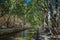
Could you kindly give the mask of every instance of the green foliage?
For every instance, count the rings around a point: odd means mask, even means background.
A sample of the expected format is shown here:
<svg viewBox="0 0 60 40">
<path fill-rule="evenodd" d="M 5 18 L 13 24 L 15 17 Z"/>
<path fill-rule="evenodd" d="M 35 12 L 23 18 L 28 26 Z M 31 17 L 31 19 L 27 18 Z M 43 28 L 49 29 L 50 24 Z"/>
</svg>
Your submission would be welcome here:
<svg viewBox="0 0 60 40">
<path fill-rule="evenodd" d="M 44 16 L 44 10 L 47 9 L 47 0 L 46 1 L 44 0 L 40 0 L 36 1 L 38 0 L 33 0 L 28 4 L 25 3 L 24 0 L 5 0 L 8 1 L 8 2 L 3 5 L 3 9 L 5 9 L 6 11 L 6 12 L 14 15 L 18 15 L 18 16 L 22 17 L 22 18 L 26 24 L 26 22 L 28 22 L 32 24 L 41 24 L 43 22 Z M 5 2 L 4 0 L 3 1 Z M 8 5 L 7 6 L 7 4 L 8 4 Z M 4 7 L 5 5 L 5 8 Z M 8 10 L 6 10 L 6 9 L 7 9 Z"/>
<path fill-rule="evenodd" d="M 0 16 L 2 16 L 8 13 L 9 13 L 10 4 L 10 0 L 0 0 L 0 13 L 1 15 Z"/>
</svg>

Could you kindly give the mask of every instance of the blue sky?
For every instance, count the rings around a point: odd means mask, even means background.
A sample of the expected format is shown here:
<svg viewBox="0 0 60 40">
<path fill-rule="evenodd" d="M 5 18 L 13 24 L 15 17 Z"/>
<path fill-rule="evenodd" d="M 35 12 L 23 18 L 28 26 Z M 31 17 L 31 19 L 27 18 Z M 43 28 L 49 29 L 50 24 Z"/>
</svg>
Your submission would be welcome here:
<svg viewBox="0 0 60 40">
<path fill-rule="evenodd" d="M 25 3 L 28 4 L 32 1 L 30 0 L 25 0 Z"/>
<path fill-rule="evenodd" d="M 50 11 L 48 11 L 48 18 L 50 18 Z"/>
</svg>

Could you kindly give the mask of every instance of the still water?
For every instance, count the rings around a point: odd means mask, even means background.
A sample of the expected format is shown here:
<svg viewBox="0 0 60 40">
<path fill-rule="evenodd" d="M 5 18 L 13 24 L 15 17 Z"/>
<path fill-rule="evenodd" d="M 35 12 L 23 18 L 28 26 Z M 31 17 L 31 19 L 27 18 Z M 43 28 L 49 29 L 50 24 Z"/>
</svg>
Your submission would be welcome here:
<svg viewBox="0 0 60 40">
<path fill-rule="evenodd" d="M 2 38 L 0 38 L 0 40 L 26 40 L 27 32 L 29 31 L 25 30 L 27 31 L 16 33 L 17 34 L 13 34 L 13 36 L 9 36 Z"/>
<path fill-rule="evenodd" d="M 4 38 L 0 39 L 1 40 L 27 40 L 22 37 L 20 37 L 10 38 L 6 37 L 8 38 Z"/>
</svg>

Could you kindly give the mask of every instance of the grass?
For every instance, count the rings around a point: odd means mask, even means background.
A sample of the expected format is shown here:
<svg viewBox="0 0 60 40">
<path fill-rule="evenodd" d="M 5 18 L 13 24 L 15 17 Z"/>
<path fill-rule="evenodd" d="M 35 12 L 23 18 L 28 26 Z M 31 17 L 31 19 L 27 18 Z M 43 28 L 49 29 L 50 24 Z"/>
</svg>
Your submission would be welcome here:
<svg viewBox="0 0 60 40">
<path fill-rule="evenodd" d="M 15 38 L 14 40 L 29 40 L 31 38 L 27 37 L 23 37 L 25 38 L 21 37 L 17 37 L 19 38 Z"/>
</svg>

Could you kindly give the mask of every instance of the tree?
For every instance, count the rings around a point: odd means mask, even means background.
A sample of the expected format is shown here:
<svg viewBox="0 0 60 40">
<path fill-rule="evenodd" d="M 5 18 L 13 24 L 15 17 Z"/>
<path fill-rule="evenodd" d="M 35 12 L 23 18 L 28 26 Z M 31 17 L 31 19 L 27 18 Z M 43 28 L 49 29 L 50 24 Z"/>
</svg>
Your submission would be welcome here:
<svg viewBox="0 0 60 40">
<path fill-rule="evenodd" d="M 57 28 L 58 28 L 58 25 L 57 25 L 58 23 L 57 23 L 57 14 L 58 14 L 58 0 L 55 0 L 53 2 L 55 2 L 55 5 L 52 3 L 52 0 L 50 0 L 50 11 L 51 12 L 50 15 L 51 15 L 51 23 L 52 25 L 51 26 L 53 28 L 51 29 L 52 30 L 52 34 L 50 34 L 56 36 L 57 35 Z M 55 6 L 55 7 L 54 7 Z"/>
<path fill-rule="evenodd" d="M 1 15 L 0 16 L 2 16 L 8 13 L 9 13 L 10 4 L 10 0 L 0 0 L 0 13 Z"/>
<path fill-rule="evenodd" d="M 1 4 L 1 6 L 0 6 L 2 9 L 1 9 L 2 10 L 1 12 L 4 11 L 3 14 L 1 13 L 3 15 L 8 13 L 10 15 L 11 14 L 11 15 L 17 15 L 24 20 L 25 23 L 28 22 L 35 25 L 35 24 L 42 24 L 45 18 L 44 18 L 47 12 L 47 9 L 48 7 L 47 6 L 48 4 L 47 4 L 47 0 L 45 1 L 44 0 L 32 0 L 27 5 L 26 2 L 24 0 L 1 0 L 1 3 L 3 3 L 3 4 Z M 3 9 L 3 10 L 2 10 Z"/>
<path fill-rule="evenodd" d="M 40 7 L 39 4 L 41 2 L 41 5 L 43 5 L 45 3 L 43 2 L 44 0 L 43 1 L 41 0 L 42 1 L 38 0 L 38 1 L 40 1 L 38 4 L 37 0 L 31 0 L 31 2 L 29 2 L 29 4 L 27 4 L 24 2 L 24 0 L 18 0 L 16 1 L 16 0 L 14 0 L 14 2 L 11 0 L 12 5 L 11 5 L 11 9 L 13 10 L 11 12 L 13 14 L 19 15 L 21 19 L 22 18 L 24 21 L 26 23 L 27 22 L 31 23 L 31 24 L 41 24 L 43 21 L 42 21 L 43 20 L 43 17 L 42 16 L 43 16 L 43 9 L 44 7 L 42 8 L 42 6 Z M 42 2 L 44 3 L 42 4 Z"/>
</svg>

